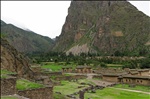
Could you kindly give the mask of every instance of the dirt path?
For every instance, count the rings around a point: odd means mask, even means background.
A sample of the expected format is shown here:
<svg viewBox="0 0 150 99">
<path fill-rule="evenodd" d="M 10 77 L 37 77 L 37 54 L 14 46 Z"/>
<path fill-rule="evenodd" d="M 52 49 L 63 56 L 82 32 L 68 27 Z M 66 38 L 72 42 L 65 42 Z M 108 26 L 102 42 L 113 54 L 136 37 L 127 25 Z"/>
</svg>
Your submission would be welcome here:
<svg viewBox="0 0 150 99">
<path fill-rule="evenodd" d="M 146 92 L 142 91 L 134 90 L 127 89 L 119 88 L 110 87 L 110 88 L 122 90 L 133 92 L 144 93 L 145 94 L 149 94 L 150 96 L 150 92 Z"/>
<path fill-rule="evenodd" d="M 92 79 L 93 75 L 96 75 L 94 74 L 87 74 L 87 79 L 91 81 L 97 85 L 100 86 L 106 87 L 110 85 L 115 84 L 115 83 L 105 81 Z"/>
</svg>

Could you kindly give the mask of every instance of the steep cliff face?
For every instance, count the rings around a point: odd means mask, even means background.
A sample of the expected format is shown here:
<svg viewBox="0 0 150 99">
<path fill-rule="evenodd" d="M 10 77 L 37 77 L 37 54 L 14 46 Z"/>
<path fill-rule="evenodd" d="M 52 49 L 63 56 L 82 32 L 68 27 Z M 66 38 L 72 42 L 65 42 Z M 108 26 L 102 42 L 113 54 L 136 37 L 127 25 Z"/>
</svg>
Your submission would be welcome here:
<svg viewBox="0 0 150 99">
<path fill-rule="evenodd" d="M 45 52 L 50 50 L 53 44 L 53 40 L 48 37 L 45 37 L 37 34 L 31 31 L 27 31 L 19 28 L 11 24 L 6 24 L 5 22 L 1 21 L 1 34 L 4 35 L 7 40 L 10 44 L 11 45 L 17 49 L 17 51 L 22 52 L 28 53 L 37 52 Z"/>
<path fill-rule="evenodd" d="M 5 69 L 10 71 L 15 72 L 18 74 L 18 77 L 31 78 L 34 76 L 32 71 L 30 70 L 29 65 L 28 59 L 24 56 L 19 53 L 18 53 L 16 49 L 10 45 L 9 44 L 6 40 L 2 39 L 1 40 L 1 69 Z"/>
<path fill-rule="evenodd" d="M 56 43 L 53 49 L 55 51 L 64 51 L 67 53 L 73 52 L 71 53 L 75 54 L 86 53 L 88 52 L 93 53 L 99 53 L 109 55 L 111 55 L 118 51 L 121 53 L 128 54 L 132 54 L 148 52 L 150 47 L 149 48 L 150 36 L 150 27 L 149 29 L 150 23 L 150 17 L 146 16 L 146 15 L 139 11 L 132 5 L 129 2 L 125 1 L 72 1 L 70 6 L 68 10 L 68 16 L 66 17 L 66 21 L 64 25 L 63 26 L 61 35 L 57 38 Z"/>
</svg>

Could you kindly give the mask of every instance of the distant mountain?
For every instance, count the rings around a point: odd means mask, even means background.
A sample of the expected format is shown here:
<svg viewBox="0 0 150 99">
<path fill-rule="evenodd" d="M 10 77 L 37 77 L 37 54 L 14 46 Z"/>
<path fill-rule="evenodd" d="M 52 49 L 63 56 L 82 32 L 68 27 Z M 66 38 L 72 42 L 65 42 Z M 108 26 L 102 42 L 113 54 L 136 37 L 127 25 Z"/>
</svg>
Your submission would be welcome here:
<svg viewBox="0 0 150 99">
<path fill-rule="evenodd" d="M 135 7 L 125 0 L 123 1 L 72 1 L 70 6 L 68 10 L 68 15 L 67 15 L 65 24 L 63 26 L 61 34 L 56 40 L 55 46 L 53 47 L 53 51 L 66 52 L 67 54 L 72 53 L 76 55 L 78 55 L 81 53 L 97 53 L 103 55 L 136 55 L 143 55 L 150 54 L 150 18 L 140 11 Z"/>
<path fill-rule="evenodd" d="M 40 35 L 28 30 L 24 30 L 15 26 L 11 24 L 7 24 L 1 20 L 1 34 L 4 35 L 5 39 L 7 39 L 7 40 L 10 44 L 11 45 L 15 47 L 19 52 L 31 53 L 36 52 L 45 52 L 50 50 L 54 42 L 51 38 L 43 36 Z"/>
</svg>

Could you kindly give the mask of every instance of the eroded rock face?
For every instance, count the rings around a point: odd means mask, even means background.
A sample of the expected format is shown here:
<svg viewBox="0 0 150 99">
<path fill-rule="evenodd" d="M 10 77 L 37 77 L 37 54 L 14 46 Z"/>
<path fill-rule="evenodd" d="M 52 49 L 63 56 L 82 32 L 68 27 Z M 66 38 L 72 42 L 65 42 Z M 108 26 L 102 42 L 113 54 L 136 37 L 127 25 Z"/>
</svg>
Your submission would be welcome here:
<svg viewBox="0 0 150 99">
<path fill-rule="evenodd" d="M 70 52 L 71 53 L 74 55 L 78 55 L 82 53 L 88 53 L 89 52 L 89 48 L 88 48 L 87 44 L 83 44 L 85 45 L 80 45 L 82 46 L 78 45 L 73 47 L 66 52 L 66 53 L 68 56 Z"/>
<path fill-rule="evenodd" d="M 2 39 L 1 40 L 1 69 L 5 69 L 10 71 L 15 72 L 18 74 L 18 77 L 31 78 L 35 75 L 33 74 L 32 70 L 30 70 L 29 66 L 29 62 L 26 57 L 21 54 L 22 53 L 17 52 L 17 50 L 13 47 L 10 45 L 9 44 L 6 40 Z"/>
<path fill-rule="evenodd" d="M 68 9 L 68 14 L 66 18 L 65 24 L 63 26 L 62 30 L 61 35 L 57 38 L 55 46 L 53 48 L 54 51 L 60 51 L 76 53 L 74 49 L 79 45 L 81 46 L 87 44 L 88 46 L 89 51 L 93 52 L 102 53 L 109 55 L 111 55 L 117 51 L 122 52 L 120 53 L 129 52 L 134 52 L 139 53 L 146 50 L 148 52 L 149 49 L 148 44 L 150 37 L 150 32 L 149 34 L 150 28 L 149 29 L 150 21 L 150 17 L 147 16 L 141 12 L 135 7 L 125 0 L 121 1 L 72 1 L 70 6 Z M 78 51 L 80 54 L 80 48 Z"/>
</svg>

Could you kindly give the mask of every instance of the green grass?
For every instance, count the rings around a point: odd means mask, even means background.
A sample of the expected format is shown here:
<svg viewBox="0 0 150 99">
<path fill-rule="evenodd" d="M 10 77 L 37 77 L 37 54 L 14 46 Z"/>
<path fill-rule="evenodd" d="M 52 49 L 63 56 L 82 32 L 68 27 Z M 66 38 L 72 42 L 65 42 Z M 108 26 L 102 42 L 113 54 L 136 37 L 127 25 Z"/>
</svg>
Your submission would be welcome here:
<svg viewBox="0 0 150 99">
<path fill-rule="evenodd" d="M 148 94 L 144 94 L 135 92 L 132 92 L 121 90 L 110 88 L 106 88 L 102 90 L 97 90 L 96 93 L 85 93 L 85 99 L 91 98 L 92 99 L 149 99 L 149 95 Z"/>
<path fill-rule="evenodd" d="M 124 65 L 119 64 L 107 64 L 107 66 L 113 66 L 120 67 Z"/>
<path fill-rule="evenodd" d="M 12 72 L 7 70 L 1 69 L 1 74 L 16 74 L 16 72 Z"/>
<path fill-rule="evenodd" d="M 69 63 L 71 64 L 64 64 L 67 62 L 60 62 L 56 63 L 52 62 L 45 62 L 41 63 L 44 64 L 40 67 L 43 69 L 50 69 L 52 71 L 61 71 L 62 69 L 62 67 L 72 67 L 72 69 L 75 69 L 76 65 L 75 63 L 71 62 Z"/>
<path fill-rule="evenodd" d="M 147 94 L 145 94 L 137 92 L 133 92 L 122 90 L 111 88 L 105 88 L 102 90 L 96 90 L 96 93 L 89 93 L 91 92 L 85 93 L 84 97 L 85 95 L 85 99 L 91 98 L 92 99 L 149 99 L 149 95 Z M 54 86 L 54 92 L 60 92 L 63 94 L 61 95 L 66 95 L 71 94 L 75 92 L 77 92 L 82 89 L 88 86 L 89 85 L 82 85 L 79 83 L 83 82 L 87 84 L 92 82 L 88 81 L 90 80 L 84 79 L 80 79 L 82 80 L 78 80 L 78 84 L 77 82 L 61 81 L 61 86 Z M 64 97 L 62 96 L 55 96 L 54 94 L 54 97 L 58 97 L 53 99 L 66 99 L 64 98 L 58 98 L 60 97 Z M 78 88 L 78 86 L 85 86 L 82 88 Z M 143 88 L 147 88 L 145 86 L 142 86 L 141 89 Z M 76 97 L 79 97 L 77 94 Z M 147 90 L 149 89 L 145 89 Z"/>
<path fill-rule="evenodd" d="M 44 87 L 44 85 L 32 82 L 25 79 L 20 79 L 18 80 L 17 81 L 16 87 L 19 91 L 20 90 L 32 89 Z"/>
<path fill-rule="evenodd" d="M 65 73 L 64 76 L 73 76 L 73 74 L 71 74 Z"/>
<path fill-rule="evenodd" d="M 137 90 L 146 92 L 150 92 L 150 86 L 148 86 L 136 85 L 136 86 L 132 88 L 131 86 L 130 88 L 128 84 L 119 84 L 113 87 L 117 88 L 121 88 L 133 90 Z"/>
<path fill-rule="evenodd" d="M 13 96 L 1 96 L 1 99 L 19 99 L 17 97 Z"/>
<path fill-rule="evenodd" d="M 50 64 L 52 65 L 43 65 L 42 68 L 45 69 L 51 69 L 53 71 L 61 71 L 62 70 L 62 66 L 60 65 L 54 64 Z"/>
<path fill-rule="evenodd" d="M 120 68 L 124 65 L 118 64 L 107 64 L 107 67 L 110 68 Z"/>
<path fill-rule="evenodd" d="M 63 81 L 61 81 L 61 86 L 54 86 L 54 92 L 60 92 L 64 95 L 73 94 L 71 93 L 77 92 L 82 89 L 88 86 L 89 85 L 82 85 L 75 82 Z M 81 88 L 79 88 L 77 87 L 80 86 L 85 86 Z"/>
<path fill-rule="evenodd" d="M 54 99 L 70 99 L 64 95 L 55 93 L 52 95 L 54 95 Z"/>
<path fill-rule="evenodd" d="M 81 79 L 77 81 L 80 83 L 83 83 L 95 85 L 96 84 L 91 81 L 87 79 Z"/>
<path fill-rule="evenodd" d="M 3 79 L 9 77 L 9 74 L 18 74 L 16 72 L 12 72 L 4 69 L 1 69 L 1 78 Z"/>
</svg>

